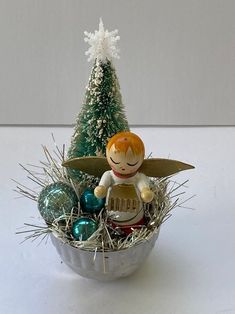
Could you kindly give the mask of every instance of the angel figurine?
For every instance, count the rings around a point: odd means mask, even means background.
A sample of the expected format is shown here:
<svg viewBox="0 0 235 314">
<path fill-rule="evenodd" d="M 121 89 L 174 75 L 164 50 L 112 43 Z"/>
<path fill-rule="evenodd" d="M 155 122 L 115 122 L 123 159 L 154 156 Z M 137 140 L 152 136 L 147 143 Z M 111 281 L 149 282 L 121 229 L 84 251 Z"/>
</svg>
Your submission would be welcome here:
<svg viewBox="0 0 235 314">
<path fill-rule="evenodd" d="M 97 198 L 102 198 L 106 197 L 106 207 L 110 219 L 114 227 L 119 227 L 127 234 L 131 233 L 134 229 L 144 225 L 144 214 L 143 203 L 151 203 L 155 194 L 150 190 L 149 177 L 166 177 L 180 171 L 195 168 L 188 164 L 178 161 L 167 159 L 154 158 L 144 159 L 145 153 L 145 148 L 141 139 L 135 134 L 131 132 L 121 132 L 114 135 L 108 142 L 106 149 L 106 157 L 97 157 L 93 156 L 74 158 L 64 162 L 63 166 L 76 169 L 101 178 L 98 186 L 95 188 L 94 193 Z"/>
</svg>

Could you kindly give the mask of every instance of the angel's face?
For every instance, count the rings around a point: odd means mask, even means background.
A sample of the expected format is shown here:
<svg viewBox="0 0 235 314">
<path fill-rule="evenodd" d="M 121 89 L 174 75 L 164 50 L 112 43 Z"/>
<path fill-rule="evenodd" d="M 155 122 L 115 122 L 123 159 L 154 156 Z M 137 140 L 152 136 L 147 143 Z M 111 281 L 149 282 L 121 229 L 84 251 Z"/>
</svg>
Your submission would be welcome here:
<svg viewBox="0 0 235 314">
<path fill-rule="evenodd" d="M 109 151 L 106 152 L 108 162 L 111 168 L 118 173 L 125 175 L 131 174 L 136 172 L 140 167 L 143 161 L 144 157 L 143 155 L 137 155 L 132 152 L 131 148 L 128 148 L 127 152 L 122 152 L 118 151 L 115 149 L 115 145 L 112 145 Z"/>
</svg>

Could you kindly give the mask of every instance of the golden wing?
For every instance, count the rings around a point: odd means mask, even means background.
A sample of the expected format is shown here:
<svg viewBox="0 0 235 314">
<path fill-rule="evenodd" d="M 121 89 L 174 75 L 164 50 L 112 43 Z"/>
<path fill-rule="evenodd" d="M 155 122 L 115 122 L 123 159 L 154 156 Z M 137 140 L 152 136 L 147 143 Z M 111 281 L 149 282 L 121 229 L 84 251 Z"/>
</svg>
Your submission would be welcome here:
<svg viewBox="0 0 235 314">
<path fill-rule="evenodd" d="M 105 157 L 87 156 L 85 157 L 80 157 L 67 160 L 62 163 L 62 166 L 74 169 L 77 169 L 90 175 L 93 175 L 97 177 L 101 177 L 104 172 L 111 169 Z"/>
<path fill-rule="evenodd" d="M 139 170 L 137 171 L 141 172 L 150 177 L 166 177 L 176 173 L 185 170 L 192 169 L 195 167 L 194 166 L 184 163 L 180 161 L 167 159 L 155 158 L 150 158 L 144 160 Z"/>
</svg>

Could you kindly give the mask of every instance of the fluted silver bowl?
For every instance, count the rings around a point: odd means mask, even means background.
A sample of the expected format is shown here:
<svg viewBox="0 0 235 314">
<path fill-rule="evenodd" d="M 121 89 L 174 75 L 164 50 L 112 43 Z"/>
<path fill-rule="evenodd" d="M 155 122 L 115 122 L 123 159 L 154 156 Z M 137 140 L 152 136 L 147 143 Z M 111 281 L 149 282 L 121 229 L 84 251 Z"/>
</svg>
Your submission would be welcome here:
<svg viewBox="0 0 235 314">
<path fill-rule="evenodd" d="M 105 252 L 100 252 L 88 251 L 81 248 L 76 248 L 64 242 L 53 233 L 51 233 L 51 240 L 62 260 L 66 264 L 78 274 L 84 277 L 104 281 L 109 281 L 128 276 L 137 270 L 147 257 L 154 246 L 159 234 L 159 228 L 152 236 L 149 240 L 145 240 L 141 243 L 127 249 L 117 251 Z"/>
</svg>

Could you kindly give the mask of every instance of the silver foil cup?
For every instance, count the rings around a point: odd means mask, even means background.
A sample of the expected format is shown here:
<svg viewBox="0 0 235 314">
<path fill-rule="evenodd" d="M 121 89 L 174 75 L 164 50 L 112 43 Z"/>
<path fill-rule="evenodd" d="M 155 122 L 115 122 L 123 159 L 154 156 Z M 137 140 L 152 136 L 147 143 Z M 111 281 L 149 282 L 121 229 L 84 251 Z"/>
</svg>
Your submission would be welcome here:
<svg viewBox="0 0 235 314">
<path fill-rule="evenodd" d="M 97 252 L 85 250 L 81 248 L 76 248 L 64 242 L 53 233 L 51 235 L 52 242 L 61 258 L 63 262 L 80 275 L 87 278 L 90 278 L 102 281 L 109 281 L 128 276 L 137 270 L 147 257 L 154 246 L 159 234 L 159 228 L 152 236 L 151 238 L 129 248 L 117 251 L 103 252 Z"/>
</svg>

